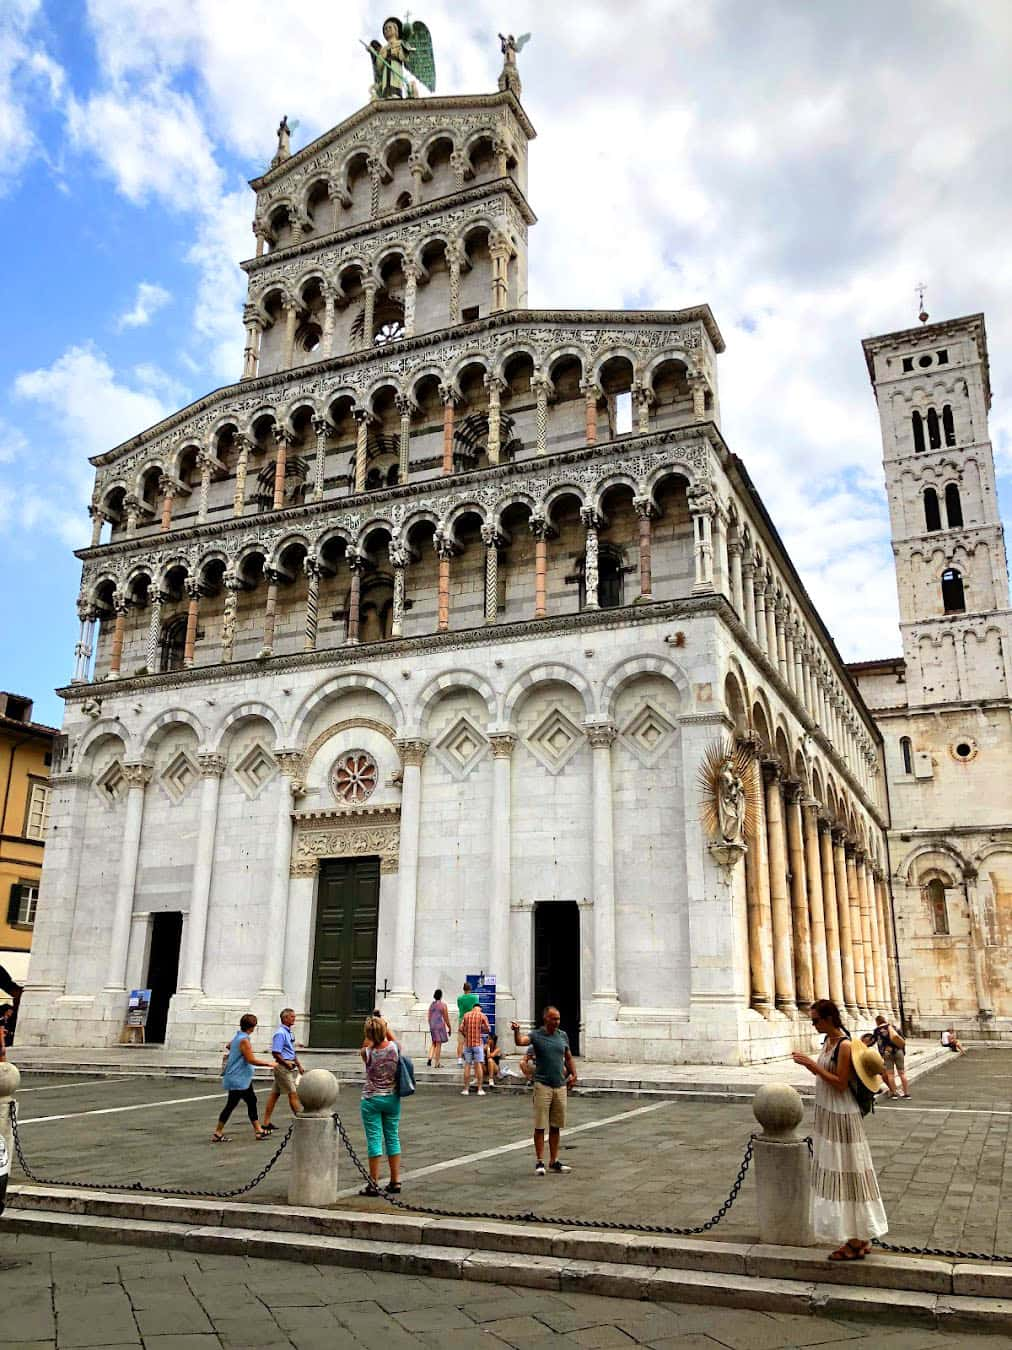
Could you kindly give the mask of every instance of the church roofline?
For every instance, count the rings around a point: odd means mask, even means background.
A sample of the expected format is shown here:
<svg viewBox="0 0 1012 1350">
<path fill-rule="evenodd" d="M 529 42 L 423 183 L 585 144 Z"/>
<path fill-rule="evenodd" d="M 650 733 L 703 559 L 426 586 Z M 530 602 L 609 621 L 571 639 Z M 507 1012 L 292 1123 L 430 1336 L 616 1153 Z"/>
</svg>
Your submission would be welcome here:
<svg viewBox="0 0 1012 1350">
<path fill-rule="evenodd" d="M 845 663 L 848 670 L 856 673 L 869 674 L 881 671 L 891 673 L 901 670 L 905 670 L 905 659 L 900 655 L 895 656 Z"/>
<path fill-rule="evenodd" d="M 906 329 L 863 339 L 862 345 L 871 382 L 874 388 L 876 383 L 874 363 L 874 357 L 882 348 L 898 346 L 905 338 L 917 345 L 949 336 L 969 326 L 973 331 L 979 356 L 982 363 L 985 391 L 988 409 L 991 402 L 990 373 L 984 312 L 973 314 L 925 325 L 919 325 Z"/>
<path fill-rule="evenodd" d="M 494 108 L 504 105 L 510 108 L 529 141 L 536 138 L 537 133 L 518 99 L 510 90 L 472 95 L 433 96 L 417 99 L 380 99 L 370 102 L 290 156 L 258 177 L 248 180 L 251 188 L 258 192 L 280 179 L 290 170 L 311 160 L 313 156 L 341 137 L 374 117 L 396 117 L 412 111 L 440 112 L 468 108 Z"/>
</svg>

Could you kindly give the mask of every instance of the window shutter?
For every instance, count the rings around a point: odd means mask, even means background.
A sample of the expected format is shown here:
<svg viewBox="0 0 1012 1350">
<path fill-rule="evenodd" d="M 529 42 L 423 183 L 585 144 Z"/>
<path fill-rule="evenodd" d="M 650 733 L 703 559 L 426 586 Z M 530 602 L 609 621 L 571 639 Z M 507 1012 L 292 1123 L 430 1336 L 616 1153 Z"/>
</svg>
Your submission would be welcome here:
<svg viewBox="0 0 1012 1350">
<path fill-rule="evenodd" d="M 7 916 L 7 923 L 12 924 L 17 922 L 21 901 L 22 887 L 20 883 L 12 883 L 10 889 L 9 902 Z"/>
</svg>

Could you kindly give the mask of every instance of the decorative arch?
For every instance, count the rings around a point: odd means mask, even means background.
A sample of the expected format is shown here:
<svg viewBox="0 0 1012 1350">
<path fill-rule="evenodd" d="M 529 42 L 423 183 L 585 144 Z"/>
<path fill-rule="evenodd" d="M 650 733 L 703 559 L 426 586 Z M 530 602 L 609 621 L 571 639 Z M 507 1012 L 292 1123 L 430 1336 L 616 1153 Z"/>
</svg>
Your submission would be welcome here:
<svg viewBox="0 0 1012 1350">
<path fill-rule="evenodd" d="M 231 728 L 241 721 L 252 718 L 258 718 L 268 723 L 275 732 L 275 746 L 284 744 L 282 719 L 269 705 L 258 700 L 250 700 L 239 705 L 228 712 L 217 729 L 210 744 L 210 749 L 219 750 Z"/>
<path fill-rule="evenodd" d="M 123 723 L 114 718 L 102 718 L 93 723 L 83 734 L 76 748 L 74 763 L 75 769 L 80 769 L 96 743 L 100 740 L 111 737 L 119 740 L 123 746 L 124 758 L 129 760 L 133 757 L 130 752 L 133 741 L 133 737 Z"/>
<path fill-rule="evenodd" d="M 945 866 L 954 867 L 954 876 L 949 884 L 954 886 L 963 875 L 968 862 L 957 849 L 942 841 L 934 841 L 916 846 L 908 852 L 896 869 L 896 875 L 900 877 L 910 886 L 919 887 L 931 878 L 927 872 L 922 870 L 923 865 L 933 859 L 942 861 L 934 863 L 934 871 L 943 873 L 948 879 L 950 875 Z"/>
<path fill-rule="evenodd" d="M 643 674 L 656 674 L 670 681 L 678 691 L 680 703 L 684 706 L 689 703 L 691 696 L 690 686 L 684 671 L 670 658 L 648 655 L 624 659 L 612 668 L 601 684 L 598 700 L 597 712 L 606 717 L 612 717 L 615 701 L 622 687 L 630 681 Z"/>
<path fill-rule="evenodd" d="M 176 725 L 186 725 L 196 734 L 198 746 L 204 744 L 205 728 L 196 715 L 188 710 L 174 707 L 159 714 L 151 720 L 137 739 L 141 755 L 146 759 L 155 748 L 169 728 Z"/>
<path fill-rule="evenodd" d="M 431 706 L 444 694 L 455 688 L 466 688 L 474 691 L 481 697 L 485 704 L 488 717 L 491 723 L 496 718 L 498 698 L 490 682 L 476 672 L 464 669 L 447 671 L 435 677 L 424 687 L 415 704 L 416 724 L 424 729 Z"/>
<path fill-rule="evenodd" d="M 405 721 L 403 708 L 397 696 L 387 684 L 374 676 L 361 672 L 346 672 L 329 679 L 306 697 L 292 719 L 290 741 L 293 746 L 301 744 L 305 730 L 315 713 L 322 704 L 349 689 L 365 689 L 378 695 L 385 703 L 391 712 L 395 726 L 403 727 Z"/>
<path fill-rule="evenodd" d="M 571 685 L 580 694 L 584 704 L 585 715 L 592 716 L 595 710 L 593 691 L 585 676 L 575 668 L 562 663 L 540 663 L 522 674 L 513 684 L 503 700 L 501 722 L 511 724 L 514 710 L 521 697 L 534 686 L 541 683 L 558 682 Z"/>
</svg>

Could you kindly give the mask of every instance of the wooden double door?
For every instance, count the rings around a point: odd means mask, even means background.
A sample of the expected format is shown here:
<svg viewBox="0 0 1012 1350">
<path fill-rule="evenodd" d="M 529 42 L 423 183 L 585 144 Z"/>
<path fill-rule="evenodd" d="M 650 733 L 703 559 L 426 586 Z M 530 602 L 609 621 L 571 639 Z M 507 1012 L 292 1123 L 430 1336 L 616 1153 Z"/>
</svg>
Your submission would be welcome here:
<svg viewBox="0 0 1012 1350">
<path fill-rule="evenodd" d="M 362 1044 L 364 1019 L 374 1010 L 376 995 L 376 966 L 380 871 L 379 858 L 355 858 L 321 861 L 319 876 L 310 1015 L 310 1042 L 314 1048 L 357 1048 Z"/>
</svg>

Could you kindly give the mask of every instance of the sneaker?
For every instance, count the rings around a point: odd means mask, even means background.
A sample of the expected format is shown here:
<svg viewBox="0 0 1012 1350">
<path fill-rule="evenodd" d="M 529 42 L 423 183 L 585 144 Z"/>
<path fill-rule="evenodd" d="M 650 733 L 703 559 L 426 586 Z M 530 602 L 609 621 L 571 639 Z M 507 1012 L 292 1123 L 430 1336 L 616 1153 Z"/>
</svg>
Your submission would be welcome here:
<svg viewBox="0 0 1012 1350">
<path fill-rule="evenodd" d="M 457 1064 L 459 1067 L 463 1067 L 464 1062 L 462 1057 L 458 1057 L 457 1060 Z"/>
<path fill-rule="evenodd" d="M 556 1161 L 549 1164 L 549 1169 L 556 1173 L 566 1173 L 571 1172 L 572 1168 L 560 1161 Z"/>
<path fill-rule="evenodd" d="M 466 1097 L 470 1095 L 469 1089 L 465 1088 L 462 1092 L 461 1095 L 465 1096 Z"/>
<path fill-rule="evenodd" d="M 546 1176 L 546 1168 L 543 1161 L 538 1161 L 535 1170 L 535 1176 L 542 1178 Z"/>
<path fill-rule="evenodd" d="M 426 1060 L 426 1066 L 428 1067 L 432 1067 L 432 1063 L 431 1058 Z"/>
<path fill-rule="evenodd" d="M 480 1097 L 486 1095 L 484 1089 L 478 1087 L 476 1095 Z"/>
</svg>

